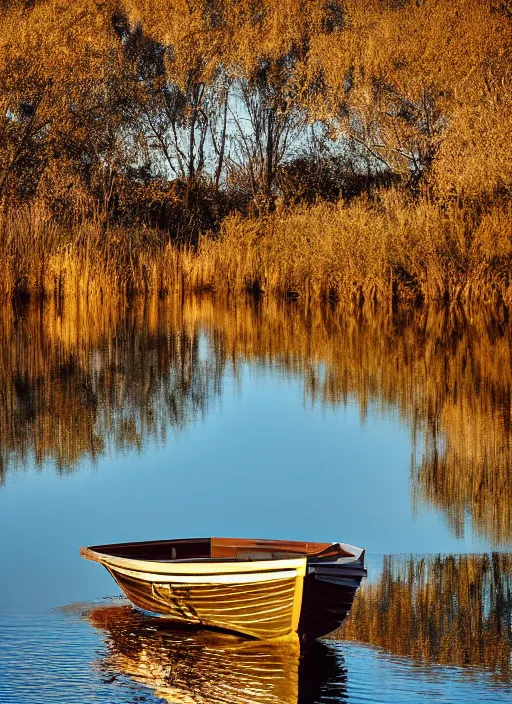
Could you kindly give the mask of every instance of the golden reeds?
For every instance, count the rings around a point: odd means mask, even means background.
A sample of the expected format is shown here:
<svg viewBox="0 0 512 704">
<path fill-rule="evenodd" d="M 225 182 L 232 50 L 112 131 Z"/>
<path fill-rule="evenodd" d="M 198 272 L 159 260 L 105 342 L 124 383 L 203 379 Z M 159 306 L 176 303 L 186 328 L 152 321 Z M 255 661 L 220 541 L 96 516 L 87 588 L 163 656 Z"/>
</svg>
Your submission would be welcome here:
<svg viewBox="0 0 512 704">
<path fill-rule="evenodd" d="M 510 301 L 510 270 L 512 251 L 512 208 L 507 204 L 490 212 L 480 222 L 469 212 L 454 205 L 441 207 L 425 200 L 413 201 L 395 191 L 381 194 L 376 203 L 360 199 L 347 205 L 341 200 L 337 204 L 323 203 L 283 210 L 262 221 L 247 220 L 235 215 L 223 223 L 220 238 L 213 241 L 204 237 L 199 246 L 196 270 L 190 284 L 239 292 L 251 288 L 281 294 L 293 293 L 310 298 L 328 298 L 346 301 L 364 299 L 382 302 L 394 300 L 469 300 Z M 495 246 L 497 242 L 503 243 L 499 252 Z"/>
<path fill-rule="evenodd" d="M 382 193 L 374 203 L 361 198 L 347 205 L 343 201 L 291 208 L 278 207 L 274 214 L 257 219 L 232 214 L 223 221 L 219 235 L 204 234 L 196 247 L 172 245 L 164 234 L 144 227 L 124 228 L 103 225 L 98 219 L 68 227 L 60 226 L 41 208 L 34 206 L 6 212 L 0 218 L 0 295 L 4 298 L 19 294 L 47 295 L 97 295 L 116 297 L 127 293 L 163 295 L 180 290 L 196 291 L 213 290 L 240 294 L 248 290 L 313 299 L 329 298 L 350 303 L 363 300 L 385 303 L 444 300 L 469 302 L 512 303 L 512 205 L 505 203 L 477 216 L 454 204 L 442 207 L 424 200 L 412 201 L 396 191 Z"/>
</svg>

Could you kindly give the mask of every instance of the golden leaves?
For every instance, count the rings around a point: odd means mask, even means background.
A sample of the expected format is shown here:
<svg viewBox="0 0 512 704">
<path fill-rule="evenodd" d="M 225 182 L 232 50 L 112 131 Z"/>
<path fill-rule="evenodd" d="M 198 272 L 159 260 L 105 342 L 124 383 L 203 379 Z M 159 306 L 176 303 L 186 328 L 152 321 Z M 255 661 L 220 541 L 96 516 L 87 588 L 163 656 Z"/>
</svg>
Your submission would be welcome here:
<svg viewBox="0 0 512 704">
<path fill-rule="evenodd" d="M 265 66 L 275 87 L 308 113 L 310 121 L 317 119 L 329 124 L 333 134 L 350 134 L 365 151 L 397 172 L 419 176 L 433 165 L 431 184 L 440 196 L 491 194 L 510 184 L 510 129 L 512 110 L 508 97 L 512 88 L 512 26 L 504 4 L 494 5 L 475 0 L 428 0 L 422 2 L 366 0 L 175 0 L 37 0 L 31 9 L 13 3 L 0 20 L 0 99 L 11 106 L 47 86 L 46 106 L 55 123 L 59 122 L 72 101 L 84 104 L 84 93 L 107 98 L 110 84 L 131 80 L 128 92 L 135 116 L 142 97 L 136 68 L 141 56 L 126 57 L 126 40 L 115 34 L 113 17 L 124 13 L 132 35 L 157 42 L 164 52 L 164 80 L 185 90 L 198 83 L 213 84 L 221 69 L 228 75 L 251 79 Z M 64 121 L 62 129 L 71 129 Z"/>
</svg>

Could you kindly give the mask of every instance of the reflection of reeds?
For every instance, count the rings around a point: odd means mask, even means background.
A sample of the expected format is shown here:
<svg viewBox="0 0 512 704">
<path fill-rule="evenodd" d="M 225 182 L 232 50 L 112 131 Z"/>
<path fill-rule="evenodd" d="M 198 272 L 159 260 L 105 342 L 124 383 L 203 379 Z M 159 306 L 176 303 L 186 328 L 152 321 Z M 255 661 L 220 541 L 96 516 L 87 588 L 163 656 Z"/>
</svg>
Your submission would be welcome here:
<svg viewBox="0 0 512 704">
<path fill-rule="evenodd" d="M 469 514 L 480 533 L 495 541 L 512 540 L 511 398 L 512 378 L 510 326 L 501 320 L 499 311 L 476 309 L 468 316 L 453 308 L 428 308 L 394 317 L 388 310 L 349 311 L 329 306 L 306 306 L 267 300 L 259 303 L 195 297 L 141 300 L 71 298 L 62 303 L 31 308 L 16 317 L 9 306 L 0 317 L 0 459 L 4 468 L 33 451 L 37 460 L 52 459 L 62 468 L 69 467 L 85 455 L 96 456 L 107 446 L 139 448 L 145 437 L 160 437 L 170 424 L 180 427 L 207 408 L 209 399 L 220 391 L 227 366 L 235 370 L 245 359 L 257 364 L 272 364 L 278 373 L 297 375 L 303 382 L 307 400 L 335 406 L 357 399 L 363 420 L 371 407 L 379 412 L 398 410 L 402 422 L 410 426 L 418 450 L 412 472 L 413 498 L 427 501 L 444 511 L 457 534 L 462 534 L 464 516 Z M 209 353 L 202 356 L 199 343 L 202 332 L 210 345 Z"/>
<path fill-rule="evenodd" d="M 500 678 L 512 680 L 512 555 L 495 553 L 491 555 L 432 556 L 404 558 L 385 556 L 382 574 L 374 584 L 364 585 L 359 591 L 350 614 L 341 632 L 346 640 L 356 640 L 386 648 L 394 654 L 459 666 L 468 665 L 487 667 Z"/>
<path fill-rule="evenodd" d="M 189 331 L 177 322 L 181 316 L 179 308 L 168 307 L 163 310 L 147 304 L 134 308 L 86 307 L 78 300 L 64 310 L 51 307 L 33 310 L 15 318 L 9 313 L 0 319 L 3 329 L 0 338 L 0 454 L 5 469 L 9 463 L 25 462 L 29 453 L 33 454 L 37 463 L 52 459 L 61 470 L 69 468 L 86 455 L 94 459 L 109 446 L 117 448 L 139 448 L 145 437 L 163 437 L 169 425 L 181 427 L 197 414 L 203 413 L 209 398 L 218 391 L 222 373 L 222 359 L 199 359 L 199 334 L 196 328 Z"/>
<path fill-rule="evenodd" d="M 343 701 L 346 695 L 346 675 L 342 657 L 324 645 L 315 642 L 305 653 L 301 653 L 298 638 L 294 635 L 270 641 L 247 640 L 231 634 L 204 630 L 175 630 L 157 619 L 146 616 L 129 606 L 99 606 L 85 613 L 90 623 L 104 633 L 108 653 L 97 662 L 97 666 L 110 678 L 121 684 L 120 676 L 125 676 L 131 681 L 150 688 L 164 701 L 194 704 L 311 704 L 329 699 Z"/>
<path fill-rule="evenodd" d="M 447 400 L 439 415 L 438 428 L 431 426 L 426 429 L 426 452 L 422 460 L 414 470 L 413 483 L 415 498 L 427 501 L 445 510 L 450 525 L 457 536 L 463 536 L 466 517 L 470 515 L 474 526 L 482 533 L 497 543 L 510 541 L 512 522 L 512 484 L 511 403 L 509 381 L 501 383 L 483 393 L 475 388 L 480 381 L 473 378 L 474 392 L 463 396 L 464 403 L 456 403 L 451 399 Z M 444 436 L 441 444 L 436 436 L 436 430 Z M 508 369 L 498 362 L 496 369 Z M 461 378 L 461 386 L 467 385 Z"/>
</svg>

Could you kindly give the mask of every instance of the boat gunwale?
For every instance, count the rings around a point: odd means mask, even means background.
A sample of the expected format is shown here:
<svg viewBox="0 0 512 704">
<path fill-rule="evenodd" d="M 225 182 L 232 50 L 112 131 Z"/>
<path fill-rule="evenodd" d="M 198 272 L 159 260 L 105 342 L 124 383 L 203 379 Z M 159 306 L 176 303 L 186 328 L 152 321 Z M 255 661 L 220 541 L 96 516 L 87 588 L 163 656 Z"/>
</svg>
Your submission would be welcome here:
<svg viewBox="0 0 512 704">
<path fill-rule="evenodd" d="M 126 569 L 141 574 L 150 574 L 169 577 L 174 576 L 200 575 L 247 574 L 261 572 L 280 572 L 284 570 L 290 572 L 306 570 L 307 556 L 278 560 L 232 561 L 224 561 L 213 559 L 208 562 L 196 562 L 154 561 L 137 558 L 123 558 L 97 552 L 90 548 L 80 548 L 80 555 L 86 559 L 114 568 Z"/>
<path fill-rule="evenodd" d="M 86 559 L 97 562 L 107 567 L 125 569 L 140 573 L 150 573 L 159 576 L 240 574 L 262 572 L 273 572 L 285 570 L 296 571 L 304 575 L 307 564 L 332 561 L 331 550 L 337 550 L 339 562 L 360 562 L 365 551 L 355 546 L 338 542 L 324 543 L 293 541 L 277 541 L 262 539 L 200 538 L 187 538 L 164 541 L 142 541 L 131 543 L 116 543 L 80 548 L 80 555 Z M 172 559 L 158 560 L 141 557 L 124 557 L 107 552 L 120 548 L 154 546 L 168 543 L 170 548 L 175 544 L 210 542 L 210 546 L 214 541 L 221 544 L 228 541 L 240 547 L 253 545 L 263 549 L 273 544 L 276 551 L 302 546 L 302 552 L 298 550 L 290 557 L 271 559 L 259 559 L 246 560 L 228 557 L 195 557 L 183 559 Z"/>
</svg>

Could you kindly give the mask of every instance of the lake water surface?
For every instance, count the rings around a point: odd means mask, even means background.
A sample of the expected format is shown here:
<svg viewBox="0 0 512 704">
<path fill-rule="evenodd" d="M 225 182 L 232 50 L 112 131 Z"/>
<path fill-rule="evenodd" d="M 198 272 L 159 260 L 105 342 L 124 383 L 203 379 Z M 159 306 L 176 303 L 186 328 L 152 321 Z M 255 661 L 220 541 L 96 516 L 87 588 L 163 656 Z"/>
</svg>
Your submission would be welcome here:
<svg viewBox="0 0 512 704">
<path fill-rule="evenodd" d="M 195 298 L 100 305 L 77 301 L 0 312 L 0 703 L 27 704 L 42 702 L 276 702 L 512 702 L 512 450 L 511 444 L 512 334 L 504 316 L 441 309 L 394 315 L 388 312 L 348 313 L 331 307 L 306 309 L 298 304 Z M 278 647 L 205 632 L 168 631 L 121 600 L 116 585 L 105 570 L 78 557 L 79 545 L 209 535 L 350 542 L 367 548 L 370 579 L 361 590 L 345 629 L 302 656 L 291 642 Z"/>
</svg>

